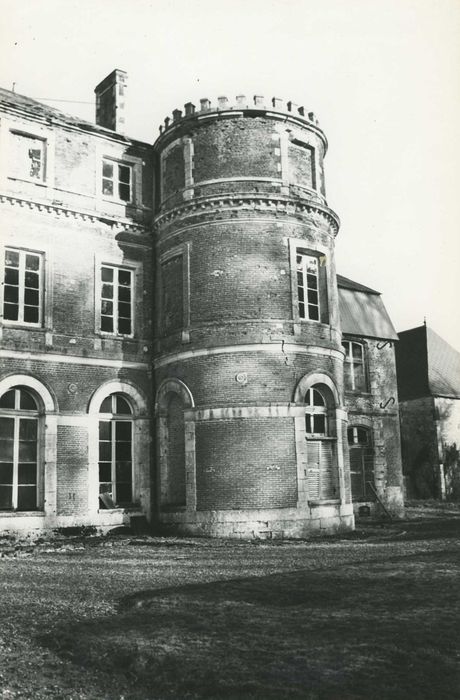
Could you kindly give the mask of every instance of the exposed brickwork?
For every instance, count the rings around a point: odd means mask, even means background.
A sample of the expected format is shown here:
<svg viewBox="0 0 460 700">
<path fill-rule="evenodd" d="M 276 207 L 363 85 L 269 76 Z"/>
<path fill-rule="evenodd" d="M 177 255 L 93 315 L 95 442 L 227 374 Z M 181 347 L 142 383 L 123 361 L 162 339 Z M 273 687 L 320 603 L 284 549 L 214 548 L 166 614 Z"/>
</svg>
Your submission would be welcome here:
<svg viewBox="0 0 460 700">
<path fill-rule="evenodd" d="M 214 421 L 196 424 L 197 483 L 197 510 L 276 508 L 295 507 L 297 499 L 296 463 L 293 420 L 285 419 Z"/>
<path fill-rule="evenodd" d="M 257 177 L 279 177 L 278 163 L 280 158 L 275 149 L 279 146 L 279 140 L 271 137 L 276 134 L 273 123 L 269 120 L 260 118 L 252 118 L 248 119 L 241 117 L 222 121 L 209 126 L 204 130 L 197 130 L 193 135 L 195 157 L 194 162 L 194 178 L 195 182 L 226 177 L 240 177 L 241 175 Z"/>
<path fill-rule="evenodd" d="M 57 515 L 78 515 L 87 511 L 88 505 L 88 434 L 86 429 L 74 426 L 59 426 L 57 437 Z"/>
</svg>

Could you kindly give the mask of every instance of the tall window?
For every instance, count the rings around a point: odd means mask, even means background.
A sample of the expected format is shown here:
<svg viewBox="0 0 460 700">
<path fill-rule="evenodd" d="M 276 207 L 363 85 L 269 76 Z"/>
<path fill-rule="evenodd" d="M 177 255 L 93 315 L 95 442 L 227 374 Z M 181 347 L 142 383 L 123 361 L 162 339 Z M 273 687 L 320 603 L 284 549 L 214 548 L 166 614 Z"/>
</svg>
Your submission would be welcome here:
<svg viewBox="0 0 460 700">
<path fill-rule="evenodd" d="M 132 202 L 132 166 L 105 159 L 104 158 L 102 168 L 102 192 L 104 196 L 126 202 Z"/>
<path fill-rule="evenodd" d="M 362 343 L 351 341 L 343 341 L 343 346 L 346 354 L 344 364 L 344 374 L 345 390 L 350 390 L 364 392 L 368 390 L 366 375 L 365 358 L 365 349 Z"/>
<path fill-rule="evenodd" d="M 39 415 L 37 402 L 33 394 L 27 388 L 19 386 L 7 391 L 0 399 L 0 510 L 30 511 L 39 508 L 39 456 L 38 451 L 39 429 Z"/>
<path fill-rule="evenodd" d="M 312 435 L 325 436 L 327 433 L 327 406 L 324 398 L 322 394 L 318 389 L 310 388 L 307 392 L 305 399 L 305 403 L 306 407 L 305 411 L 306 427 L 306 433 Z"/>
<path fill-rule="evenodd" d="M 100 328 L 102 332 L 118 335 L 125 335 L 130 336 L 133 332 L 132 314 L 133 308 L 133 273 L 130 269 L 107 265 L 102 265 L 101 270 L 101 309 Z"/>
<path fill-rule="evenodd" d="M 5 252 L 4 271 L 4 283 L 3 316 L 5 320 L 14 321 L 26 324 L 40 325 L 42 313 L 43 277 L 43 255 L 23 250 L 7 248 Z"/>
<path fill-rule="evenodd" d="M 45 148 L 46 144 L 45 140 L 38 138 L 34 136 L 15 132 L 10 132 L 10 171 L 12 175 L 19 178 L 41 182 L 45 181 Z"/>
<path fill-rule="evenodd" d="M 107 397 L 101 404 L 100 414 L 106 414 L 101 416 L 99 422 L 99 490 L 100 498 L 106 507 L 113 507 L 132 503 L 133 493 L 133 476 L 132 435 L 133 431 L 132 410 L 130 405 L 124 396 L 116 393 Z"/>
<path fill-rule="evenodd" d="M 363 427 L 349 427 L 347 432 L 349 448 L 351 482 L 352 496 L 353 500 L 375 500 L 375 495 L 372 489 L 374 485 L 374 455 L 372 446 L 370 430 Z"/>
<path fill-rule="evenodd" d="M 307 452 L 307 480 L 309 501 L 337 499 L 339 494 L 337 464 L 335 440 L 329 436 L 328 413 L 326 398 L 320 389 L 313 387 L 307 390 L 305 398 L 305 409 Z"/>
<path fill-rule="evenodd" d="M 298 312 L 300 318 L 318 321 L 320 320 L 319 281 L 318 258 L 302 253 L 297 253 L 296 258 L 297 276 Z"/>
</svg>

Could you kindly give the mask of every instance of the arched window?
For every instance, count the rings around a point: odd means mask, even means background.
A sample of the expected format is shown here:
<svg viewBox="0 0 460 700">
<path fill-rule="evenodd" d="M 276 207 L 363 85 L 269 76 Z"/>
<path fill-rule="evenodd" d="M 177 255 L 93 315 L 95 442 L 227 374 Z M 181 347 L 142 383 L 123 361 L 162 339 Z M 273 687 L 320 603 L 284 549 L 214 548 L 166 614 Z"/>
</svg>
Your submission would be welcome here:
<svg viewBox="0 0 460 700">
<path fill-rule="evenodd" d="M 350 426 L 347 431 L 350 459 L 350 466 L 352 497 L 353 501 L 371 500 L 375 500 L 374 483 L 374 453 L 372 448 L 371 431 L 367 428 L 359 426 Z"/>
<path fill-rule="evenodd" d="M 331 420 L 329 416 L 333 409 L 331 392 L 326 387 L 312 386 L 305 393 L 305 426 L 307 445 L 307 465 L 308 495 L 310 501 L 321 501 L 339 498 L 339 490 L 336 449 L 336 440 L 331 433 Z"/>
<path fill-rule="evenodd" d="M 40 434 L 39 415 L 39 404 L 37 398 L 33 392 L 24 386 L 16 386 L 9 390 L 0 397 L 0 510 L 29 511 L 36 510 L 41 506 L 40 487 L 40 466 L 39 443 Z"/>
<path fill-rule="evenodd" d="M 99 429 L 99 489 L 100 499 L 106 508 L 131 504 L 133 499 L 133 456 L 132 452 L 133 432 L 132 408 L 126 397 L 118 393 L 113 393 L 102 401 L 100 408 Z"/>
<path fill-rule="evenodd" d="M 318 389 L 311 387 L 307 392 L 305 398 L 305 403 L 306 407 L 305 411 L 306 429 L 306 433 L 311 435 L 326 436 L 328 431 L 327 406 L 324 396 Z"/>
</svg>

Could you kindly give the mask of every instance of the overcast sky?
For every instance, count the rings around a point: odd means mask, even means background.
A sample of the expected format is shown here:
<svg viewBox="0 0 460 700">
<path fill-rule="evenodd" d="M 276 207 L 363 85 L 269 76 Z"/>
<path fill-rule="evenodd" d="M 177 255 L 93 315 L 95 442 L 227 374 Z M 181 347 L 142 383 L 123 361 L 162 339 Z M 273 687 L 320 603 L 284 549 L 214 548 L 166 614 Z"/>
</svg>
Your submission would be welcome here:
<svg viewBox="0 0 460 700">
<path fill-rule="evenodd" d="M 315 112 L 330 142 L 325 166 L 328 203 L 343 221 L 337 240 L 338 272 L 380 291 L 398 331 L 422 324 L 425 315 L 428 325 L 460 350 L 460 177 L 460 0 L 143 0 L 0 0 L 0 86 L 34 97 L 60 100 L 49 104 L 92 121 L 94 117 L 94 86 L 116 67 L 129 72 L 128 134 L 152 142 L 164 117 L 190 100 L 199 105 L 198 98 L 257 94 L 290 99 Z"/>
</svg>

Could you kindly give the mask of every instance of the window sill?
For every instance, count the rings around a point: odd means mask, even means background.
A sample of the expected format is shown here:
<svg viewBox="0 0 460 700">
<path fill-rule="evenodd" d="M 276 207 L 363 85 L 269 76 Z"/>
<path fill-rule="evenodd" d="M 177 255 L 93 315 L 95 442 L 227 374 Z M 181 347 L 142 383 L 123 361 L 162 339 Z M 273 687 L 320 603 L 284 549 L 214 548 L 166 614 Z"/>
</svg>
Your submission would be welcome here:
<svg viewBox="0 0 460 700">
<path fill-rule="evenodd" d="M 12 176 L 8 176 L 8 179 L 11 180 L 24 183 L 36 185 L 44 188 L 48 188 L 49 184 L 45 181 L 38 181 L 34 179 L 30 179 Z"/>
<path fill-rule="evenodd" d="M 340 499 L 328 499 L 324 500 L 312 500 L 308 501 L 309 508 L 310 507 L 320 507 L 330 505 L 340 505 L 341 502 Z"/>
<path fill-rule="evenodd" d="M 307 434 L 305 437 L 306 441 L 317 441 L 319 440 L 323 441 L 336 442 L 337 438 L 332 436 L 328 436 L 316 434 Z"/>
<path fill-rule="evenodd" d="M 45 515 L 44 510 L 30 511 L 4 510 L 0 510 L 0 518 L 5 517 L 17 518 L 18 517 L 44 517 Z"/>
<path fill-rule="evenodd" d="M 117 340 L 136 340 L 136 337 L 133 335 L 114 334 L 107 332 L 101 331 L 96 332 L 101 338 L 102 339 L 106 340 L 110 339 Z"/>
<path fill-rule="evenodd" d="M 47 330 L 41 324 L 37 324 L 29 323 L 21 321 L 22 322 L 6 319 L 2 317 L 0 320 L 3 326 L 10 328 L 15 328 L 25 330 L 32 330 L 45 332 Z"/>
<path fill-rule="evenodd" d="M 345 389 L 345 394 L 350 395 L 355 395 L 360 396 L 371 397 L 372 393 L 369 391 L 362 391 L 354 389 Z"/>
</svg>

